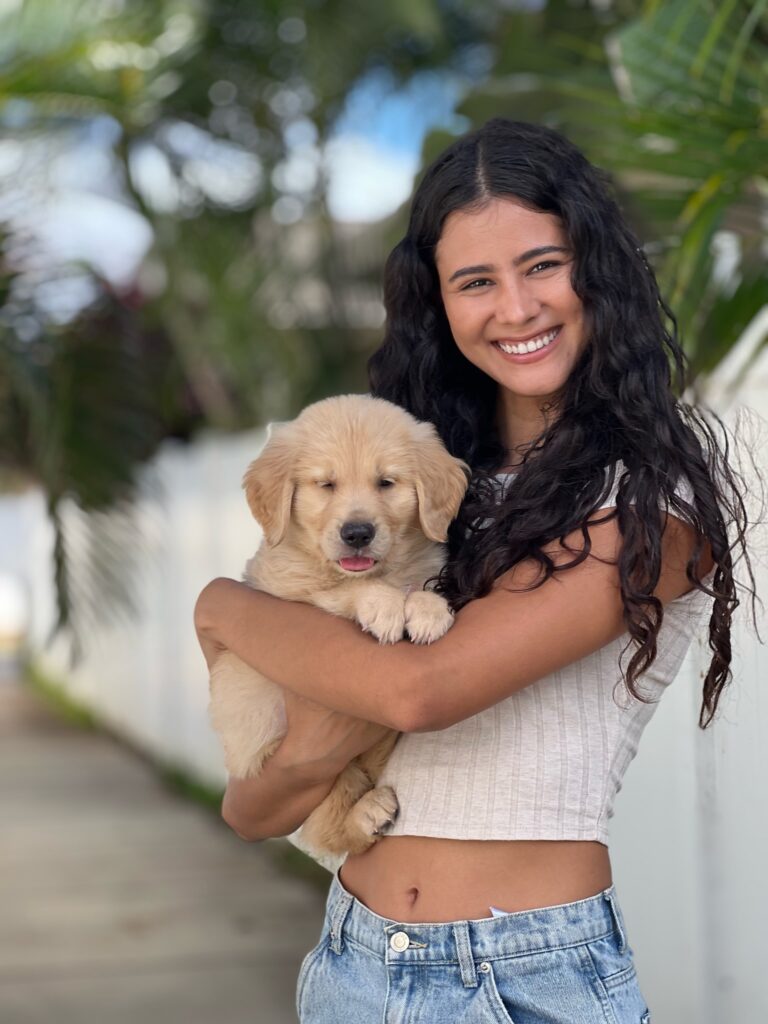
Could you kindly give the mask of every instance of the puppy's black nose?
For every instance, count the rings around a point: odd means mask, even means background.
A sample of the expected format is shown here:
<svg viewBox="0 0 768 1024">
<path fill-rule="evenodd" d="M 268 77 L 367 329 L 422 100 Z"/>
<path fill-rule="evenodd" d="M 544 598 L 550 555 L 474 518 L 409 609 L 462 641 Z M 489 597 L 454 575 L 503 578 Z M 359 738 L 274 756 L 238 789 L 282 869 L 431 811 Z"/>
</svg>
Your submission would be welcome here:
<svg viewBox="0 0 768 1024">
<path fill-rule="evenodd" d="M 351 547 L 357 548 L 361 548 L 369 544 L 373 539 L 375 535 L 375 528 L 373 524 L 369 522 L 347 522 L 341 527 L 340 534 L 342 540 Z"/>
</svg>

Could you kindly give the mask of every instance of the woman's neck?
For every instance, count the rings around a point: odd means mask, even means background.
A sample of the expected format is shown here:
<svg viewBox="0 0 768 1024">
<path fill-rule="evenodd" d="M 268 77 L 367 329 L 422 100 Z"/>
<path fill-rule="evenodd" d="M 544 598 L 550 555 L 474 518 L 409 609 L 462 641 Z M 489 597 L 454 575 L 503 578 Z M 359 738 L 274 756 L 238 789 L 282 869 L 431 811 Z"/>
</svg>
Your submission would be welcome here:
<svg viewBox="0 0 768 1024">
<path fill-rule="evenodd" d="M 515 470 L 521 466 L 525 454 L 535 443 L 552 422 L 552 403 L 550 397 L 526 396 L 518 396 L 500 387 L 497 408 L 497 423 L 500 439 L 506 451 L 503 471 Z"/>
</svg>

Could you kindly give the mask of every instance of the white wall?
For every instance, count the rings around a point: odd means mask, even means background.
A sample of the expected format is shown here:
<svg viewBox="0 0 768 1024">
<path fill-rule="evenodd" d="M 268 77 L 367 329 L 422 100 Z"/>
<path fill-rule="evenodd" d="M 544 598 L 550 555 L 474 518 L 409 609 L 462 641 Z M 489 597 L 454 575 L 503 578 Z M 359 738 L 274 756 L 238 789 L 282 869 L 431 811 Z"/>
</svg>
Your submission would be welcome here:
<svg viewBox="0 0 768 1024">
<path fill-rule="evenodd" d="M 735 679 L 717 723 L 703 733 L 697 727 L 702 668 L 708 660 L 697 644 L 651 722 L 617 803 L 612 846 L 615 879 L 646 998 L 658 1024 L 736 1022 L 743 1024 L 768 1020 L 768 997 L 763 980 L 764 941 L 761 928 L 768 915 L 763 865 L 766 860 L 768 757 L 759 745 L 768 725 L 767 652 L 747 628 L 742 606 L 734 629 Z M 218 574 L 237 578 L 246 559 L 258 545 L 259 531 L 247 509 L 240 487 L 241 473 L 263 444 L 262 432 L 208 438 L 189 448 L 168 444 L 147 476 L 147 494 L 141 505 L 145 551 L 138 622 L 103 629 L 93 636 L 87 658 L 73 672 L 68 669 L 65 644 L 59 640 L 41 659 L 75 698 L 92 707 L 109 725 L 163 761 L 176 763 L 209 784 L 223 783 L 225 776 L 219 748 L 207 722 L 207 675 L 191 624 L 195 598 L 206 582 Z M 39 494 L 0 499 L 0 565 L 22 577 L 32 597 L 32 643 L 39 648 L 51 621 L 50 534 Z M 768 367 L 739 398 L 756 409 L 766 405 Z M 762 595 L 768 594 L 768 577 L 763 559 L 759 580 Z M 768 451 L 760 456 L 768 481 Z M 161 482 L 163 500 L 154 493 Z"/>
<path fill-rule="evenodd" d="M 703 642 L 694 643 L 681 672 L 648 725 L 636 761 L 629 768 L 612 823 L 612 855 L 614 875 L 644 993 L 658 1024 L 723 1024 L 761 1024 L 768 1019 L 768 988 L 764 981 L 766 942 L 761 930 L 768 916 L 768 796 L 768 756 L 763 740 L 768 734 L 768 622 L 764 608 L 756 607 L 760 642 L 751 623 L 751 608 L 745 594 L 732 625 L 733 681 L 721 699 L 717 720 L 704 731 L 697 728 L 703 675 L 709 663 L 709 650 Z M 732 428 L 739 421 L 745 445 L 752 453 L 768 488 L 768 423 L 762 418 L 768 406 L 768 352 L 733 393 L 729 390 L 754 342 L 765 331 L 766 317 L 759 318 L 742 340 L 745 344 L 721 368 L 705 397 Z M 752 530 L 752 551 L 758 596 L 768 602 L 768 542 L 765 523 Z M 760 496 L 755 481 L 749 505 L 753 518 L 759 513 Z"/>
</svg>

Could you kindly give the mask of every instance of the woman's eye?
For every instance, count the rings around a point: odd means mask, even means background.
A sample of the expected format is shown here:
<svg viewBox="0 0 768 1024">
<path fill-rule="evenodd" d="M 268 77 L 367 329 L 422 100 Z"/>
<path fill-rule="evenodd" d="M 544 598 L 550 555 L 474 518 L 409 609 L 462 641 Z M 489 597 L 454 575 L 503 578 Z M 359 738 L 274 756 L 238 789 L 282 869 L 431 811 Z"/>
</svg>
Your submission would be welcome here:
<svg viewBox="0 0 768 1024">
<path fill-rule="evenodd" d="M 533 272 L 540 268 L 544 268 L 546 269 L 562 265 L 558 261 L 542 261 L 531 268 L 531 272 Z"/>
<path fill-rule="evenodd" d="M 472 290 L 474 285 L 483 285 L 491 282 L 487 279 L 477 279 L 467 283 L 461 290 Z"/>
</svg>

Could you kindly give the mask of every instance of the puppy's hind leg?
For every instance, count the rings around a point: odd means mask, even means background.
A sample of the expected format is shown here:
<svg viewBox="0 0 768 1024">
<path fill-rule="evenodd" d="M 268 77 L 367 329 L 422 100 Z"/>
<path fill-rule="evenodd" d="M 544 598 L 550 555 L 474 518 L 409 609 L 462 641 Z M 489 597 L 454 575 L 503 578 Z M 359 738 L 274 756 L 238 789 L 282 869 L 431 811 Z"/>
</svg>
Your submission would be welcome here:
<svg viewBox="0 0 768 1024">
<path fill-rule="evenodd" d="M 349 853 L 362 853 L 390 829 L 399 814 L 399 805 L 394 790 L 388 786 L 372 788 L 359 799 L 348 815 L 345 823 L 346 847 Z"/>
<path fill-rule="evenodd" d="M 400 734 L 393 730 L 367 751 L 357 757 L 357 762 L 374 784 L 350 809 L 344 824 L 344 831 L 346 847 L 349 853 L 362 853 L 387 832 L 396 819 L 399 812 L 399 805 L 394 790 L 388 786 L 375 786 L 396 744 Z"/>
<path fill-rule="evenodd" d="M 401 734 L 393 730 L 381 739 L 371 748 L 358 756 L 356 760 L 373 782 L 377 782 Z"/>
<path fill-rule="evenodd" d="M 306 820 L 301 831 L 301 839 L 317 850 L 340 854 L 349 851 L 346 842 L 346 821 L 351 810 L 365 793 L 370 790 L 372 785 L 371 779 L 357 762 L 357 760 L 349 763 L 337 778 L 331 791 Z"/>
<path fill-rule="evenodd" d="M 399 808 L 394 791 L 389 787 L 372 788 L 371 778 L 353 761 L 342 772 L 328 796 L 312 813 L 302 828 L 301 838 L 318 851 L 325 851 L 335 854 L 363 852 L 383 835 L 396 818 Z"/>
</svg>

